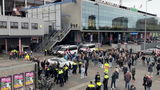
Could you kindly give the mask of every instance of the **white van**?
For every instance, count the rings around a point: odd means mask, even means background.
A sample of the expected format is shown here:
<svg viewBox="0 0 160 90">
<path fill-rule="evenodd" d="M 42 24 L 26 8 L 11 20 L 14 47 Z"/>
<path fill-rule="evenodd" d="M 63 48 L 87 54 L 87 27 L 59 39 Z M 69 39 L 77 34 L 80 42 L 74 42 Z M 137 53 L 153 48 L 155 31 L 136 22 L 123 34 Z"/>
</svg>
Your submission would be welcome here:
<svg viewBox="0 0 160 90">
<path fill-rule="evenodd" d="M 92 52 L 94 50 L 95 52 L 96 48 L 96 45 L 91 43 L 89 44 L 83 44 L 81 48 L 80 49 L 81 51 Z"/>
<path fill-rule="evenodd" d="M 66 53 L 71 53 L 72 54 L 77 53 L 77 47 L 79 46 L 75 45 L 64 45 L 66 46 L 62 46 L 60 50 L 58 50 L 58 54 L 60 55 L 64 55 Z"/>
</svg>

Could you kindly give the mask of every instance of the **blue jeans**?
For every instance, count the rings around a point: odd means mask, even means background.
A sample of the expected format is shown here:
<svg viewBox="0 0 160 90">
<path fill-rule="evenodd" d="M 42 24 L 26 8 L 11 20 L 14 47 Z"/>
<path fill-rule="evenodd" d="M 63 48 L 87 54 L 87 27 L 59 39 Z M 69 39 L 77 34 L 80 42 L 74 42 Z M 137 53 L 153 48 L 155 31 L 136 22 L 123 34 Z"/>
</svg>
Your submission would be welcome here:
<svg viewBox="0 0 160 90">
<path fill-rule="evenodd" d="M 151 87 L 146 87 L 146 90 L 151 90 Z"/>
<path fill-rule="evenodd" d="M 131 89 L 130 88 L 130 82 L 126 82 L 125 80 L 125 88 Z"/>
</svg>

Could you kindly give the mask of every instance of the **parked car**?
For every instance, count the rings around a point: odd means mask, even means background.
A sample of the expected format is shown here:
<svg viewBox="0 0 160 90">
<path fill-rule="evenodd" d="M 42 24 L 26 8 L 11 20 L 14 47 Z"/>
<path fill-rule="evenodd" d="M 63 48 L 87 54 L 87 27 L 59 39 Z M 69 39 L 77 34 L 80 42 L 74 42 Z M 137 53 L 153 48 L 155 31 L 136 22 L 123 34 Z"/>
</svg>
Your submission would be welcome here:
<svg viewBox="0 0 160 90">
<path fill-rule="evenodd" d="M 96 50 L 96 45 L 91 43 L 92 44 L 83 44 L 80 49 L 80 51 L 84 51 L 91 52 L 94 50 Z"/>
<path fill-rule="evenodd" d="M 156 48 L 160 49 L 160 45 L 157 45 Z"/>
<path fill-rule="evenodd" d="M 55 58 L 48 59 L 48 62 L 51 64 L 55 64 L 59 63 L 61 68 L 62 67 L 65 65 L 65 64 L 69 66 L 69 62 L 71 65 L 75 62 L 71 61 L 67 61 L 67 60 L 63 58 L 53 57 Z"/>
<path fill-rule="evenodd" d="M 142 51 L 144 54 L 149 55 L 154 54 L 156 49 L 157 48 L 148 48 L 150 49 L 142 50 Z"/>
<path fill-rule="evenodd" d="M 77 50 L 78 46 L 76 45 L 64 45 L 66 46 L 62 46 L 60 50 L 58 50 L 57 54 L 58 52 L 58 56 L 62 56 L 66 53 L 71 53 L 72 54 L 77 53 Z"/>
<path fill-rule="evenodd" d="M 52 47 L 51 53 L 52 51 L 52 55 L 57 55 L 59 50 L 63 47 L 63 45 L 59 45 L 57 46 L 53 48 Z"/>
</svg>

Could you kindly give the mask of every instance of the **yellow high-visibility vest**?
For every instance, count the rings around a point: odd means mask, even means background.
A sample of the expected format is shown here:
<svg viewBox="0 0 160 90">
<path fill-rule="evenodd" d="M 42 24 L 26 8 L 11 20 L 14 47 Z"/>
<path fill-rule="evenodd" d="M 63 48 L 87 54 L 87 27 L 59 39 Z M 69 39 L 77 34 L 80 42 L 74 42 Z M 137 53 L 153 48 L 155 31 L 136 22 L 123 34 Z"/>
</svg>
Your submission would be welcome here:
<svg viewBox="0 0 160 90">
<path fill-rule="evenodd" d="M 63 74 L 63 71 L 61 70 L 57 73 L 59 74 Z"/>
<path fill-rule="evenodd" d="M 104 78 L 107 79 L 110 77 L 108 75 L 104 75 Z"/>
<path fill-rule="evenodd" d="M 100 82 L 95 83 L 98 85 L 96 86 L 101 86 L 103 84 Z"/>
<path fill-rule="evenodd" d="M 67 70 L 69 68 L 66 66 L 65 65 L 64 70 Z"/>
<path fill-rule="evenodd" d="M 89 83 L 88 87 L 92 88 L 96 86 L 94 84 L 90 84 Z"/>
</svg>

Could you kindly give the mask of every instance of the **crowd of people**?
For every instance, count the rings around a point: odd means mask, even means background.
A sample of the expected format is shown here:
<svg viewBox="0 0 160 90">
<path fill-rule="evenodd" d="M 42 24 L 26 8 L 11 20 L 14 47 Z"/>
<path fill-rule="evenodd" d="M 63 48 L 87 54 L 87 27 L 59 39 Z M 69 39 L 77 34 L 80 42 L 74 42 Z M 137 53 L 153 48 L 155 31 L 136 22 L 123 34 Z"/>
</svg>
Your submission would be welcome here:
<svg viewBox="0 0 160 90">
<path fill-rule="evenodd" d="M 60 86 L 61 87 L 63 87 L 65 83 L 70 79 L 68 78 L 73 76 L 72 75 L 80 74 L 80 78 L 82 79 L 87 78 L 88 74 L 89 64 L 92 63 L 100 68 L 104 69 L 104 73 L 97 72 L 95 76 L 95 80 L 94 81 L 90 81 L 90 83 L 87 87 L 86 90 L 100 90 L 103 88 L 104 90 L 108 90 L 109 88 L 113 89 L 117 88 L 117 82 L 119 79 L 119 72 L 121 71 L 123 72 L 125 85 L 124 85 L 127 90 L 136 90 L 136 88 L 133 82 L 137 79 L 135 78 L 136 74 L 136 67 L 138 60 L 141 60 L 143 65 L 147 66 L 148 73 L 144 76 L 143 81 L 144 90 L 151 90 L 152 85 L 152 81 L 154 68 L 155 66 L 157 73 L 155 74 L 159 75 L 160 69 L 160 61 L 157 56 L 145 55 L 144 54 L 140 52 L 135 53 L 134 54 L 132 49 L 126 50 L 128 49 L 117 48 L 119 49 L 114 49 L 100 50 L 89 52 L 91 51 L 86 51 L 84 52 L 82 51 L 78 53 L 74 53 L 72 54 L 68 52 L 63 56 L 67 61 L 71 61 L 75 62 L 73 64 L 69 63 L 69 65 L 65 64 L 62 68 L 59 62 L 58 62 L 54 64 L 50 64 L 47 60 L 41 61 L 40 61 L 35 58 L 36 59 L 32 60 L 38 62 L 38 79 L 40 80 L 44 77 L 49 78 L 53 78 L 54 83 Z M 109 77 L 111 81 L 111 83 L 110 88 L 108 85 Z M 47 55 L 47 49 L 44 54 Z M 110 71 L 110 69 L 111 67 L 113 71 Z M 109 73 L 113 73 L 110 76 Z"/>
</svg>

